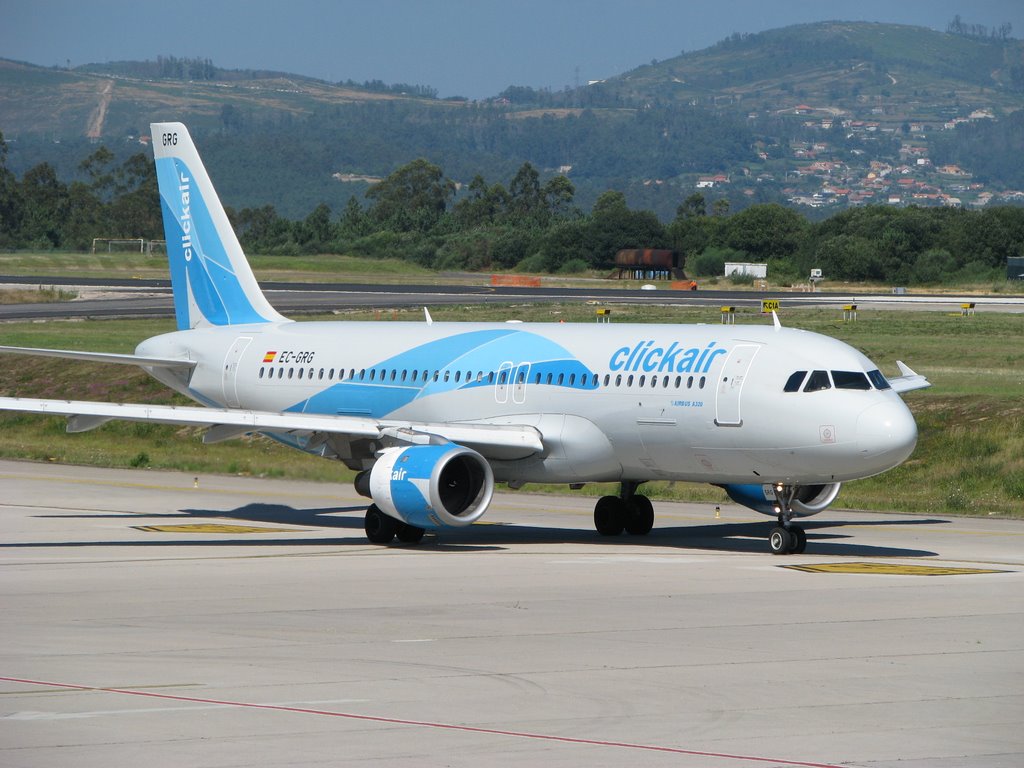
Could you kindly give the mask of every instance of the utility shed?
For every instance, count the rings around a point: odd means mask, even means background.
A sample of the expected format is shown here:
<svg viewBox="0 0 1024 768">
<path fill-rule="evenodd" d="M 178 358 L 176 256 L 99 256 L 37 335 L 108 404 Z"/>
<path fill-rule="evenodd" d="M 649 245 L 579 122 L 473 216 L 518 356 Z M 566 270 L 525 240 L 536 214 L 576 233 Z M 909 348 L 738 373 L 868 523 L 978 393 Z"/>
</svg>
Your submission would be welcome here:
<svg viewBox="0 0 1024 768">
<path fill-rule="evenodd" d="M 725 262 L 724 276 L 741 275 L 749 275 L 755 278 L 764 279 L 767 275 L 767 264 L 736 262 Z"/>
<path fill-rule="evenodd" d="M 1024 280 L 1024 257 L 1008 257 L 1007 272 L 1007 279 L 1011 280 L 1015 279 Z"/>
</svg>

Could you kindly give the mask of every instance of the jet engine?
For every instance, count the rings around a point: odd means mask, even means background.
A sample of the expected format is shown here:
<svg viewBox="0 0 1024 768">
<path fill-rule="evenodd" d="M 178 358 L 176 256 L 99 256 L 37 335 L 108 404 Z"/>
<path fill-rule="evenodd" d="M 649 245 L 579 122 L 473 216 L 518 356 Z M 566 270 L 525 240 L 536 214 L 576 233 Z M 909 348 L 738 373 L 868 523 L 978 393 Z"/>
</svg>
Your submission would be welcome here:
<svg viewBox="0 0 1024 768">
<path fill-rule="evenodd" d="M 359 492 L 370 497 L 382 512 L 409 525 L 425 529 L 467 526 L 479 519 L 485 512 L 492 498 L 494 486 L 493 474 L 489 464 L 480 454 L 466 447 L 447 443 L 438 445 L 422 445 L 384 449 L 370 471 L 356 478 L 356 487 Z"/>
<path fill-rule="evenodd" d="M 817 514 L 832 504 L 838 495 L 842 483 L 830 483 L 792 487 L 793 495 L 789 503 L 794 516 L 803 517 Z M 721 486 L 733 501 L 763 514 L 776 516 L 779 511 L 773 484 L 733 484 Z M 791 489 L 787 488 L 782 493 L 786 493 Z"/>
</svg>

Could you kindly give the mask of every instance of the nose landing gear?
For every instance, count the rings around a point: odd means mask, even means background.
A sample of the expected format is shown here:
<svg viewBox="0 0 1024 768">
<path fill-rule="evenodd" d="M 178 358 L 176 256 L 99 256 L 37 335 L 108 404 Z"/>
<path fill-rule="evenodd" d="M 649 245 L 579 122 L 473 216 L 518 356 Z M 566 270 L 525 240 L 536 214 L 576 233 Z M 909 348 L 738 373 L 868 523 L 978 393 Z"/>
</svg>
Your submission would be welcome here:
<svg viewBox="0 0 1024 768">
<path fill-rule="evenodd" d="M 800 554 L 804 552 L 807 544 L 806 533 L 801 527 L 792 523 L 793 512 L 792 501 L 796 491 L 794 487 L 777 484 L 773 487 L 776 498 L 776 511 L 778 515 L 778 524 L 770 530 L 768 541 L 772 553 L 777 555 L 794 554 Z"/>
</svg>

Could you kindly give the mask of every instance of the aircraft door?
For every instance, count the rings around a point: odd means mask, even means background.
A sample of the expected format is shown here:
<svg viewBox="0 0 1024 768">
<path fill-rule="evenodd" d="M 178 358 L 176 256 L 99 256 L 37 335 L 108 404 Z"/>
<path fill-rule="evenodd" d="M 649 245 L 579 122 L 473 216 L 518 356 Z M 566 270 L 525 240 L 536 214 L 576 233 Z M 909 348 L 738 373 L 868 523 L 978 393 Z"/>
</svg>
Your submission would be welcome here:
<svg viewBox="0 0 1024 768">
<path fill-rule="evenodd" d="M 716 413 L 715 424 L 719 426 L 742 426 L 741 407 L 741 394 L 748 371 L 759 348 L 757 344 L 739 344 L 732 349 L 723 367 L 718 384 L 716 399 Z"/>
<path fill-rule="evenodd" d="M 497 403 L 504 404 L 508 402 L 509 396 L 509 391 L 512 386 L 512 380 L 514 369 L 512 362 L 507 361 L 501 363 L 498 368 L 495 386 L 495 398 Z"/>
<path fill-rule="evenodd" d="M 223 395 L 225 404 L 229 407 L 237 407 L 241 404 L 238 397 L 237 380 L 238 366 L 243 353 L 252 341 L 253 337 L 238 337 L 232 344 L 225 357 L 223 368 Z"/>
<path fill-rule="evenodd" d="M 531 365 L 530 363 L 525 362 L 520 364 L 515 368 L 514 375 L 514 381 L 512 393 L 513 402 L 517 404 L 525 403 L 527 386 Z"/>
</svg>

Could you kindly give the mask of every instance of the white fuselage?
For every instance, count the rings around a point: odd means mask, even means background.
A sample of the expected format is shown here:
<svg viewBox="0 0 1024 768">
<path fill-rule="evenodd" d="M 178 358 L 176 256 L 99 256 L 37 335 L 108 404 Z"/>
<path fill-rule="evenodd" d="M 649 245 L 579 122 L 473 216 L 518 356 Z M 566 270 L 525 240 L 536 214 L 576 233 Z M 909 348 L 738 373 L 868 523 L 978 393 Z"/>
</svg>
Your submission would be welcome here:
<svg viewBox="0 0 1024 768">
<path fill-rule="evenodd" d="M 810 332 L 766 326 L 306 322 L 287 322 L 194 329 L 155 337 L 138 346 L 138 355 L 188 358 L 199 362 L 188 382 L 153 374 L 203 404 L 259 410 L 347 415 L 406 421 L 532 425 L 544 436 L 543 456 L 484 451 L 499 481 L 568 482 L 666 479 L 719 483 L 834 483 L 870 476 L 896 466 L 910 455 L 918 437 L 914 420 L 900 397 L 890 389 L 839 387 L 839 383 L 877 369 L 869 359 L 842 342 Z M 826 372 L 827 389 L 785 392 L 786 383 L 797 371 Z M 352 456 L 351 466 L 372 463 L 372 456 Z"/>
</svg>

